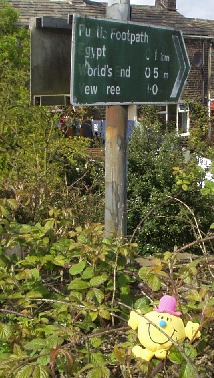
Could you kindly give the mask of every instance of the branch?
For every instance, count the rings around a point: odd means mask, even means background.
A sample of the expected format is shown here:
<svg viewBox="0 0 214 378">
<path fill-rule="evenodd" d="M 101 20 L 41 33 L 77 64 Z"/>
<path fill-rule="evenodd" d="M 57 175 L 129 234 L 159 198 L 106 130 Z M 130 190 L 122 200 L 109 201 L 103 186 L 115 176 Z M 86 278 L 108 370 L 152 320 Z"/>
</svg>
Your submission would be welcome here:
<svg viewBox="0 0 214 378">
<path fill-rule="evenodd" d="M 33 320 L 33 318 L 27 315 L 23 315 L 23 314 L 12 310 L 2 309 L 0 309 L 0 312 L 8 314 L 12 314 L 18 316 L 26 318 Z"/>
<path fill-rule="evenodd" d="M 182 247 L 177 249 L 175 252 L 178 253 L 182 252 L 187 249 L 198 244 L 203 243 L 210 240 L 214 240 L 214 234 L 212 234 L 208 236 L 207 237 L 198 239 Z"/>
</svg>

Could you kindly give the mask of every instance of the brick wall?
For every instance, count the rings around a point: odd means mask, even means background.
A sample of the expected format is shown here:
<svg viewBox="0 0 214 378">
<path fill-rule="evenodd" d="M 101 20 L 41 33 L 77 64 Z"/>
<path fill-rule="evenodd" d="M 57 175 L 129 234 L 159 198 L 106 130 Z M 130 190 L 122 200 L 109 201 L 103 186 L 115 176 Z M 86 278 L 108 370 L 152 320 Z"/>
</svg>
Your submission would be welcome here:
<svg viewBox="0 0 214 378">
<path fill-rule="evenodd" d="M 182 95 L 182 99 L 189 99 L 189 98 L 197 100 L 198 99 L 203 100 L 206 104 L 208 97 L 208 65 L 209 45 L 209 41 L 205 40 L 195 39 L 185 39 L 185 42 L 190 62 L 191 68 L 184 90 Z M 195 53 L 201 53 L 202 60 L 201 61 L 201 66 L 196 67 L 194 63 L 194 57 Z M 213 74 L 214 76 L 214 71 Z"/>
<path fill-rule="evenodd" d="M 211 99 L 214 99 L 214 47 L 212 44 L 211 53 L 211 68 L 212 66 L 211 73 L 211 82 L 210 95 Z"/>
</svg>

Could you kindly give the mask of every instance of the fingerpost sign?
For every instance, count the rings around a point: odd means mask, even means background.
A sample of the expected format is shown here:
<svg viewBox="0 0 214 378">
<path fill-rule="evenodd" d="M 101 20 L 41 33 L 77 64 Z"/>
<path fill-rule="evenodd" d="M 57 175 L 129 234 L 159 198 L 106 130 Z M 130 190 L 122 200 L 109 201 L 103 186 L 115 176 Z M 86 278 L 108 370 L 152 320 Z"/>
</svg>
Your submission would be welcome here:
<svg viewBox="0 0 214 378">
<path fill-rule="evenodd" d="M 190 66 L 181 31 L 171 29 L 119 21 L 74 15 L 73 21 L 71 66 L 71 103 L 75 105 L 82 104 L 146 104 L 172 102 L 177 102 L 181 94 L 186 79 L 190 70 Z"/>
</svg>

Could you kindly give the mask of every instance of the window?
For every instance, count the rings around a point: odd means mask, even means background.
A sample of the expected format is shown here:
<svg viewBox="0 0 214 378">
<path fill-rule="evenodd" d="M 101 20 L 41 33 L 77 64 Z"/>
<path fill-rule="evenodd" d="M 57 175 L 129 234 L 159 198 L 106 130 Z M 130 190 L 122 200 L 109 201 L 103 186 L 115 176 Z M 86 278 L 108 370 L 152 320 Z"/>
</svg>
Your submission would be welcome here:
<svg viewBox="0 0 214 378">
<path fill-rule="evenodd" d="M 177 128 L 177 131 L 180 135 L 185 136 L 189 135 L 189 109 L 188 105 L 182 104 L 178 104 L 177 122 L 176 124 Z"/>
<path fill-rule="evenodd" d="M 186 136 L 189 135 L 189 110 L 188 105 L 184 104 L 167 104 L 169 105 L 159 106 L 157 107 L 158 118 L 165 129 L 171 131 L 175 131 L 182 136 Z"/>
</svg>

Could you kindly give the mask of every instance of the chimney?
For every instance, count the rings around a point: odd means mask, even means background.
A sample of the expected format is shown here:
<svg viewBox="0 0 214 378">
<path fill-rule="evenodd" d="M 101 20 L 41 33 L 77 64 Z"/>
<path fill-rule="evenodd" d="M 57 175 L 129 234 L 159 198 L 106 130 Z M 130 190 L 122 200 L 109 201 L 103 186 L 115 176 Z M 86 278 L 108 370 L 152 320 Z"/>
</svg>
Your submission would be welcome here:
<svg viewBox="0 0 214 378">
<path fill-rule="evenodd" d="M 176 0 L 155 0 L 155 6 L 158 6 L 165 9 L 172 11 L 176 11 Z"/>
</svg>

